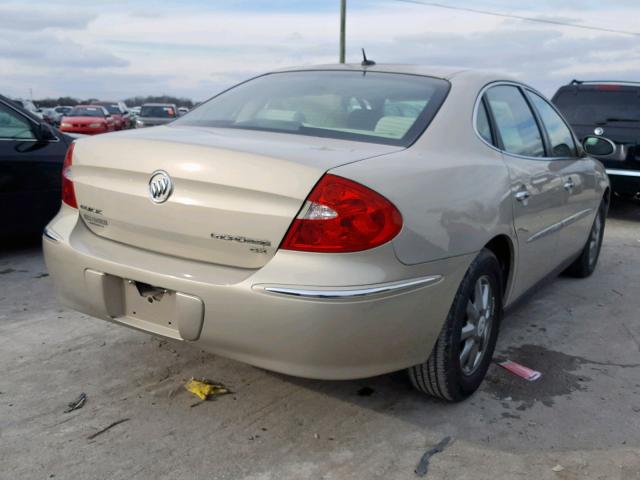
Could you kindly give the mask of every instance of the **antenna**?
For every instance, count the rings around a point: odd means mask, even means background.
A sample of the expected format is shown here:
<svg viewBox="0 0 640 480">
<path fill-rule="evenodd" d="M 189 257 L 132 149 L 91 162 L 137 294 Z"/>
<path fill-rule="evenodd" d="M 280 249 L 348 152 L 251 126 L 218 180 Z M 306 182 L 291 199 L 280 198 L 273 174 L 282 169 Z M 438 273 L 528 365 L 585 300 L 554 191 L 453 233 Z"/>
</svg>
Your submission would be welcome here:
<svg viewBox="0 0 640 480">
<path fill-rule="evenodd" d="M 375 61 L 367 59 L 366 53 L 364 48 L 362 48 L 363 61 L 361 63 L 362 66 L 372 66 L 376 64 Z"/>
</svg>

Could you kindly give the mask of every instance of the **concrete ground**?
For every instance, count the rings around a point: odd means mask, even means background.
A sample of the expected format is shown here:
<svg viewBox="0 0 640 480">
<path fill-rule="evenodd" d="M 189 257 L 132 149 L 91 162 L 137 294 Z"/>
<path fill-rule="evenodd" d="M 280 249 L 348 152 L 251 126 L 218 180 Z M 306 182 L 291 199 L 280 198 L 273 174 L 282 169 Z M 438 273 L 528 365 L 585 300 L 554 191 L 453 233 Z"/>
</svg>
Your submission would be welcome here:
<svg viewBox="0 0 640 480">
<path fill-rule="evenodd" d="M 612 207 L 599 269 L 587 280 L 558 278 L 506 316 L 496 355 L 513 359 L 544 373 L 540 381 L 528 383 L 493 365 L 482 389 L 467 401 L 451 406 L 413 392 L 403 373 L 357 381 L 329 382 L 304 380 L 275 374 L 202 352 L 185 344 L 168 342 L 58 307 L 38 246 L 5 248 L 0 258 L 0 479 L 200 479 L 412 479 L 421 454 L 448 435 L 454 442 L 432 458 L 426 479 L 640 479 L 640 205 L 617 203 Z M 191 377 L 205 377 L 225 383 L 234 393 L 202 404 L 181 386 Z M 82 391 L 89 395 L 85 407 L 68 414 L 63 411 Z M 92 439 L 88 438 L 113 422 L 128 419 Z"/>
</svg>

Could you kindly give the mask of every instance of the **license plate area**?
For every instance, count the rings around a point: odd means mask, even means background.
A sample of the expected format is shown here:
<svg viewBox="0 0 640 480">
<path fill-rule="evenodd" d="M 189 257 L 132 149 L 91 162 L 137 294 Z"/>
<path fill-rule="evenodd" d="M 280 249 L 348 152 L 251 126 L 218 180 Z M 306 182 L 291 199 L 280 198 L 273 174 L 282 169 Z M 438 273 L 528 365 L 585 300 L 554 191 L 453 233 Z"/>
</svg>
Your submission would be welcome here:
<svg viewBox="0 0 640 480">
<path fill-rule="evenodd" d="M 105 317 L 141 330 L 181 340 L 194 341 L 199 339 L 204 324 L 204 302 L 198 296 L 129 279 L 92 269 L 85 269 L 85 278 L 87 294 L 86 301 L 87 307 L 97 316 Z"/>
<path fill-rule="evenodd" d="M 178 328 L 176 314 L 176 292 L 144 283 L 131 280 L 126 280 L 124 286 L 124 298 L 125 316 L 136 319 L 155 324 L 159 326 L 173 330 L 177 333 Z"/>
</svg>

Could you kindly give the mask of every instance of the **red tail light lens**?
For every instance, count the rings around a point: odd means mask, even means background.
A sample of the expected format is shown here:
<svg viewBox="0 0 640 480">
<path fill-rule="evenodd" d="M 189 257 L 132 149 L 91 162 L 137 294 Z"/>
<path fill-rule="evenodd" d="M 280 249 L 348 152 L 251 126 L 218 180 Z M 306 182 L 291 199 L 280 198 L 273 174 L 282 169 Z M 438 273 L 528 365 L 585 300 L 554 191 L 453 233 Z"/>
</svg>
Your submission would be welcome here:
<svg viewBox="0 0 640 480">
<path fill-rule="evenodd" d="M 78 208 L 77 203 L 74 186 L 72 181 L 70 178 L 70 168 L 72 164 L 72 159 L 75 143 L 72 143 L 67 150 L 64 160 L 62 171 L 62 201 L 69 206 L 74 208 Z"/>
<path fill-rule="evenodd" d="M 309 195 L 301 212 L 291 225 L 281 245 L 282 249 L 314 252 L 337 253 L 354 252 L 373 248 L 389 241 L 398 234 L 402 226 L 402 216 L 395 206 L 388 200 L 374 191 L 360 184 L 338 176 L 325 174 Z"/>
</svg>

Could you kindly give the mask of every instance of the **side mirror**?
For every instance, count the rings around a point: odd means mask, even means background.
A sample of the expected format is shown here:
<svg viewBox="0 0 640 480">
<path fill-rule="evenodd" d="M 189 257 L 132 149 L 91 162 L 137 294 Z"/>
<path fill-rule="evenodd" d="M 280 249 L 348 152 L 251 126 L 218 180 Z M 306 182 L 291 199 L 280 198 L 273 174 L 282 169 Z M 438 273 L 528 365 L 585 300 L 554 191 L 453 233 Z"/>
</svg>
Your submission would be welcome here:
<svg viewBox="0 0 640 480">
<path fill-rule="evenodd" d="M 604 137 L 596 136 L 586 136 L 583 141 L 583 146 L 584 150 L 587 154 L 592 155 L 598 157 L 606 157 L 611 155 L 615 153 L 616 149 L 616 145 L 610 140 Z"/>
<path fill-rule="evenodd" d="M 43 141 L 51 141 L 56 139 L 57 137 L 54 131 L 50 125 L 44 122 L 38 124 L 35 129 L 35 135 L 38 140 Z"/>
</svg>

